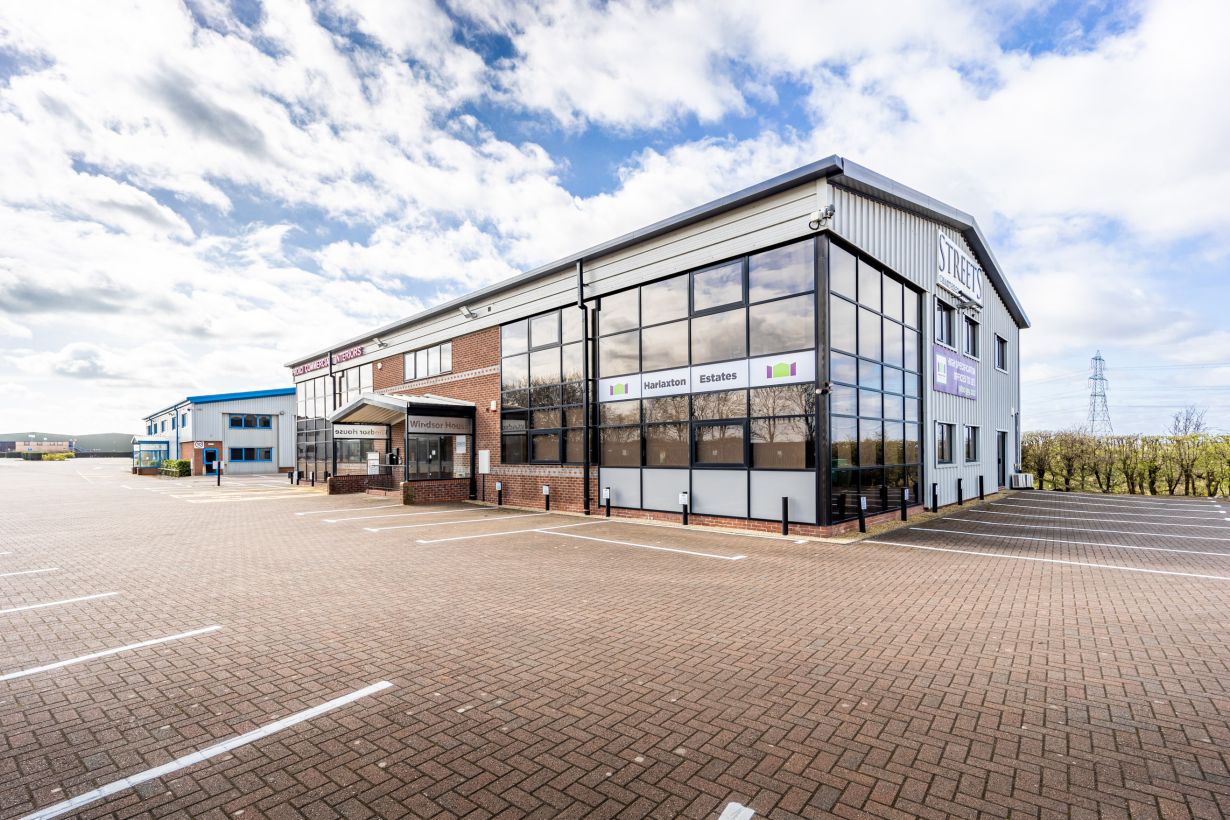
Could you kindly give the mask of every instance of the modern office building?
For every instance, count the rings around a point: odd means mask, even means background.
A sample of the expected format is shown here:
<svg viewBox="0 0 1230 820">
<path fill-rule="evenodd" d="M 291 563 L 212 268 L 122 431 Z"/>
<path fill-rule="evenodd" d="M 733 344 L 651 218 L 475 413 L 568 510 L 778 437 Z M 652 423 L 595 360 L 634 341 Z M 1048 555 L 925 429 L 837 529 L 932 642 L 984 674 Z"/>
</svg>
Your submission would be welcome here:
<svg viewBox="0 0 1230 820">
<path fill-rule="evenodd" d="M 243 474 L 290 472 L 294 467 L 295 391 L 294 387 L 222 394 L 190 396 L 144 418 L 144 433 L 133 439 L 133 473 L 156 473 L 164 459 L 192 460 L 192 475 L 213 475 L 221 461 L 224 473 Z"/>
<path fill-rule="evenodd" d="M 1019 459 L 1019 333 L 1029 322 L 973 217 L 835 155 L 617 238 L 291 362 L 297 393 L 298 467 L 335 477 L 333 492 L 409 481 L 418 500 L 475 498 L 538 507 L 548 491 L 554 508 L 597 511 L 607 494 L 617 515 L 674 517 L 686 501 L 695 521 L 769 529 L 779 527 L 784 507 L 795 532 L 823 532 L 848 526 L 863 498 L 871 515 L 930 499 L 933 484 L 941 505 L 1006 484 Z"/>
</svg>

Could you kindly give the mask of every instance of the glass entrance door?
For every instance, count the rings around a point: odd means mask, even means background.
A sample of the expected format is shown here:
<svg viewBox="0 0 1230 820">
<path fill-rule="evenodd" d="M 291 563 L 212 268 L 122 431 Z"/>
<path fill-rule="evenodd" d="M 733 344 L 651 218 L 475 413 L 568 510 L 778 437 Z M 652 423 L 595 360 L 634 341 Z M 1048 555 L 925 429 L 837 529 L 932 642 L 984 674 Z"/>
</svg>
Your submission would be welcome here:
<svg viewBox="0 0 1230 820">
<path fill-rule="evenodd" d="M 215 448 L 204 448 L 203 453 L 203 457 L 204 471 L 206 475 L 213 475 L 216 473 L 218 457 L 218 450 Z"/>
<path fill-rule="evenodd" d="M 455 478 L 453 457 L 455 436 L 445 435 L 416 435 L 409 436 L 406 464 L 409 480 Z"/>
</svg>

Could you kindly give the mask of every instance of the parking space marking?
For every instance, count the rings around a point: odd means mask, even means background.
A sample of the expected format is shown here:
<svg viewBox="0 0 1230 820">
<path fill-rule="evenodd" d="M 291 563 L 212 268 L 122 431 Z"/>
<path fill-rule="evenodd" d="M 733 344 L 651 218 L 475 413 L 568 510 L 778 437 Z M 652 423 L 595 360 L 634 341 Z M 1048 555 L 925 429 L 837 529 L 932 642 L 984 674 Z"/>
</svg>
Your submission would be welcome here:
<svg viewBox="0 0 1230 820">
<path fill-rule="evenodd" d="M 382 681 L 296 713 L 246 733 L 193 752 L 151 769 L 129 776 L 56 804 L 44 808 L 26 816 L 25 820 L 47 820 L 73 812 L 89 804 L 155 779 L 192 766 L 314 718 L 368 696 L 389 688 L 393 685 L 387 681 Z"/>
<path fill-rule="evenodd" d="M 623 518 L 602 518 L 591 523 L 606 523 L 678 530 L 688 532 L 700 532 L 710 535 L 717 535 L 746 538 L 766 539 L 784 542 L 799 543 L 806 543 L 806 539 L 800 540 L 797 535 L 784 536 L 764 533 L 738 532 L 713 528 L 708 528 L 701 530 L 686 527 L 681 524 L 675 524 L 663 521 L 646 521 Z M 798 522 L 790 521 L 792 525 L 805 522 Z"/>
<path fill-rule="evenodd" d="M 0 610 L 0 615 L 24 611 L 51 607 L 92 600 L 114 596 L 120 594 L 117 592 L 108 592 L 42 603 L 14 607 Z"/>
<path fill-rule="evenodd" d="M 1093 546 L 1120 549 L 1153 551 L 1210 556 L 1225 558 L 1230 558 L 1230 553 L 1220 552 L 1187 550 L 1174 548 L 1151 547 L 1130 545 L 1108 544 L 1093 542 L 1014 535 L 1002 535 L 925 527 L 910 527 L 907 529 L 923 532 L 935 532 L 957 534 L 978 538 L 1012 539 L 1050 543 L 1056 543 Z M 970 522 L 977 524 L 981 522 Z"/>
<path fill-rule="evenodd" d="M 751 820 L 755 815 L 753 810 L 736 802 L 730 802 L 726 806 L 718 818 L 718 820 Z"/>
<path fill-rule="evenodd" d="M 343 512 L 360 511 L 365 510 L 380 509 L 405 506 L 399 503 L 393 504 L 374 505 L 370 506 L 324 510 L 306 511 L 295 512 L 294 515 L 299 516 Z"/>
<path fill-rule="evenodd" d="M 595 524 L 602 522 L 594 521 L 573 523 L 551 527 L 532 528 L 468 535 L 426 540 L 416 539 L 417 544 L 432 544 L 456 541 L 467 540 L 531 532 L 541 532 L 546 533 L 561 529 Z"/>
<path fill-rule="evenodd" d="M 536 530 L 536 532 L 564 537 L 594 541 L 651 550 L 683 554 L 700 557 L 733 561 L 744 560 L 747 556 L 741 554 L 733 556 L 715 554 L 653 545 L 649 545 L 604 538 L 543 530 Z"/>
<path fill-rule="evenodd" d="M 1159 497 L 1157 496 L 1137 496 L 1094 493 L 1068 492 L 1053 490 L 1026 492 L 1027 496 L 1057 500 L 1070 497 L 1081 498 L 1090 498 L 1107 501 L 1112 500 L 1119 501 L 1126 505 L 1177 504 L 1195 507 L 1201 506 L 1208 502 L 1216 503 L 1225 499 L 1176 496 L 1168 497 L 1166 501 L 1145 500 Z"/>
<path fill-rule="evenodd" d="M 57 567 L 51 567 L 49 568 L 44 568 L 0 573 L 0 578 L 18 576 L 31 574 L 51 572 L 61 570 Z"/>
<path fill-rule="evenodd" d="M 1098 528 L 1073 527 L 1057 525 L 1027 524 L 1020 524 L 1009 522 L 978 521 L 974 519 L 950 517 L 945 520 L 960 521 L 987 526 L 1024 527 L 1032 529 L 1055 529 L 1069 531 L 1136 535 L 1169 538 L 1176 538 L 1209 541 L 1230 541 L 1230 537 L 1224 537 L 1200 535 L 1187 535 L 1175 533 L 1157 533 Z"/>
<path fill-rule="evenodd" d="M 207 627 L 110 649 L 104 650 L 78 657 L 0 675 L 0 682 L 26 677 L 35 674 L 85 662 L 129 651 L 209 633 L 221 629 L 221 625 L 212 625 Z"/>
<path fill-rule="evenodd" d="M 1036 504 L 1013 502 L 1004 502 L 991 502 L 991 506 L 1010 506 L 1016 508 L 1045 509 L 1061 512 L 1079 512 L 1094 515 L 1146 517 L 1151 516 L 1159 518 L 1177 518 L 1191 520 L 1223 520 L 1225 516 L 1201 516 L 1184 514 L 1153 512 L 1155 511 L 1139 512 L 1106 512 L 1094 510 L 1067 510 L 1043 504 Z"/>
<path fill-rule="evenodd" d="M 224 497 L 208 498 L 197 500 L 187 500 L 186 503 L 195 504 L 233 503 L 259 501 L 278 500 L 297 498 L 302 499 L 309 497 L 301 493 L 294 493 L 294 494 Z"/>
<path fill-rule="evenodd" d="M 1161 507 L 1175 509 L 1200 509 L 1209 506 L 1205 499 L 1194 499 L 1184 502 L 1178 497 L 1164 501 L 1150 501 L 1138 500 L 1133 497 L 1125 497 L 1108 494 L 1093 495 L 1057 492 L 1044 494 L 1028 493 L 1008 497 L 1030 501 L 1081 504 L 1095 504 L 1113 506 L 1125 509 L 1129 507 Z M 1218 502 L 1213 499 L 1206 499 L 1217 506 Z M 1082 501 L 1081 498 L 1090 498 L 1090 501 Z"/>
<path fill-rule="evenodd" d="M 326 523 L 335 523 L 359 520 L 367 520 L 398 517 L 429 516 L 446 514 L 471 513 L 476 512 L 465 508 L 457 509 L 450 508 L 450 509 L 420 512 L 389 514 L 383 514 L 368 516 L 358 516 L 335 519 L 322 519 Z"/>
<path fill-rule="evenodd" d="M 1223 580 L 1230 581 L 1230 576 L 1222 576 L 1132 567 L 1029 556 L 1009 555 L 951 548 L 929 546 L 899 542 L 874 540 L 865 540 L 854 544 L 880 544 L 920 550 L 970 555 L 983 557 L 1085 567 L 1172 576 L 1188 577 L 1213 580 Z"/>
<path fill-rule="evenodd" d="M 998 511 L 973 509 L 968 512 L 983 515 L 998 515 L 1051 520 L 1058 519 L 1070 521 L 1083 521 L 1137 525 L 1152 525 L 1164 527 L 1175 527 L 1213 529 L 1230 529 L 1220 525 L 1207 525 L 1185 524 L 1170 522 L 1144 521 L 1137 521 L 1117 522 L 1102 518 L 1092 518 L 1058 515 L 1042 515 L 1004 512 Z"/>
<path fill-rule="evenodd" d="M 476 518 L 474 517 L 449 521 L 436 521 L 422 524 L 402 525 L 397 525 L 385 527 L 368 527 L 362 528 L 368 532 L 378 532 L 391 530 L 443 526 L 447 524 L 460 523 L 475 523 L 488 520 L 510 520 L 528 517 L 536 517 L 550 514 L 545 512 L 504 516 L 487 516 Z"/>
<path fill-rule="evenodd" d="M 10 555 L 13 553 L 6 551 L 4 552 L 0 552 L 0 555 Z"/>
</svg>

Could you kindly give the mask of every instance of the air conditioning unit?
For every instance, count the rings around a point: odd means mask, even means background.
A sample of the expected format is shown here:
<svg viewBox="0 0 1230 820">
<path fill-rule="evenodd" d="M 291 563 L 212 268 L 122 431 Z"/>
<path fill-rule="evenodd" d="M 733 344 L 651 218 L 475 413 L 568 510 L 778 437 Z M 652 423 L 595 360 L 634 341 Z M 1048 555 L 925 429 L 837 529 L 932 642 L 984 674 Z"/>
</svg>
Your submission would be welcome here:
<svg viewBox="0 0 1230 820">
<path fill-rule="evenodd" d="M 1034 489 L 1034 476 L 1030 473 L 1015 473 L 1010 476 L 1009 487 L 1013 489 Z"/>
</svg>

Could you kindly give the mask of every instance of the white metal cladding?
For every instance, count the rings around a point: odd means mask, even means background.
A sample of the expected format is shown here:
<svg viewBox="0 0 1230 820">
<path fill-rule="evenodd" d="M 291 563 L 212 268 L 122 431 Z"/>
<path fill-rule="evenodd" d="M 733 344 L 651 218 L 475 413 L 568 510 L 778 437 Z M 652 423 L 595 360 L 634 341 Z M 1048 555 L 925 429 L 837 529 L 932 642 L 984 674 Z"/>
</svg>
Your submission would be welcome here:
<svg viewBox="0 0 1230 820">
<path fill-rule="evenodd" d="M 807 226 L 809 214 L 817 208 L 817 183 L 804 184 L 748 205 L 587 263 L 585 267 L 586 296 L 601 295 L 747 253 L 814 233 Z"/>
<path fill-rule="evenodd" d="M 975 401 L 935 391 L 932 384 L 934 330 L 933 326 L 937 263 L 937 231 L 941 231 L 973 257 L 972 250 L 959 232 L 949 227 L 834 185 L 830 187 L 835 208 L 833 231 L 924 290 L 923 318 L 925 395 L 923 437 L 924 502 L 930 503 L 930 483 L 938 484 L 940 504 L 955 503 L 957 479 L 962 478 L 965 498 L 977 497 L 978 475 L 984 476 L 987 491 L 995 489 L 997 480 L 996 430 L 1009 433 L 1008 473 L 1014 468 L 1018 432 L 1013 414 L 1020 409 L 1018 358 L 1019 330 L 1002 298 L 989 279 L 984 282 L 984 308 L 970 315 L 980 323 L 979 358 L 976 364 L 979 399 Z M 954 424 L 954 465 L 937 465 L 935 455 L 935 426 L 938 421 Z M 964 426 L 979 427 L 979 458 L 976 463 L 964 464 Z M 1008 373 L 998 372 L 994 366 L 994 337 L 997 333 L 1008 341 Z"/>
</svg>

